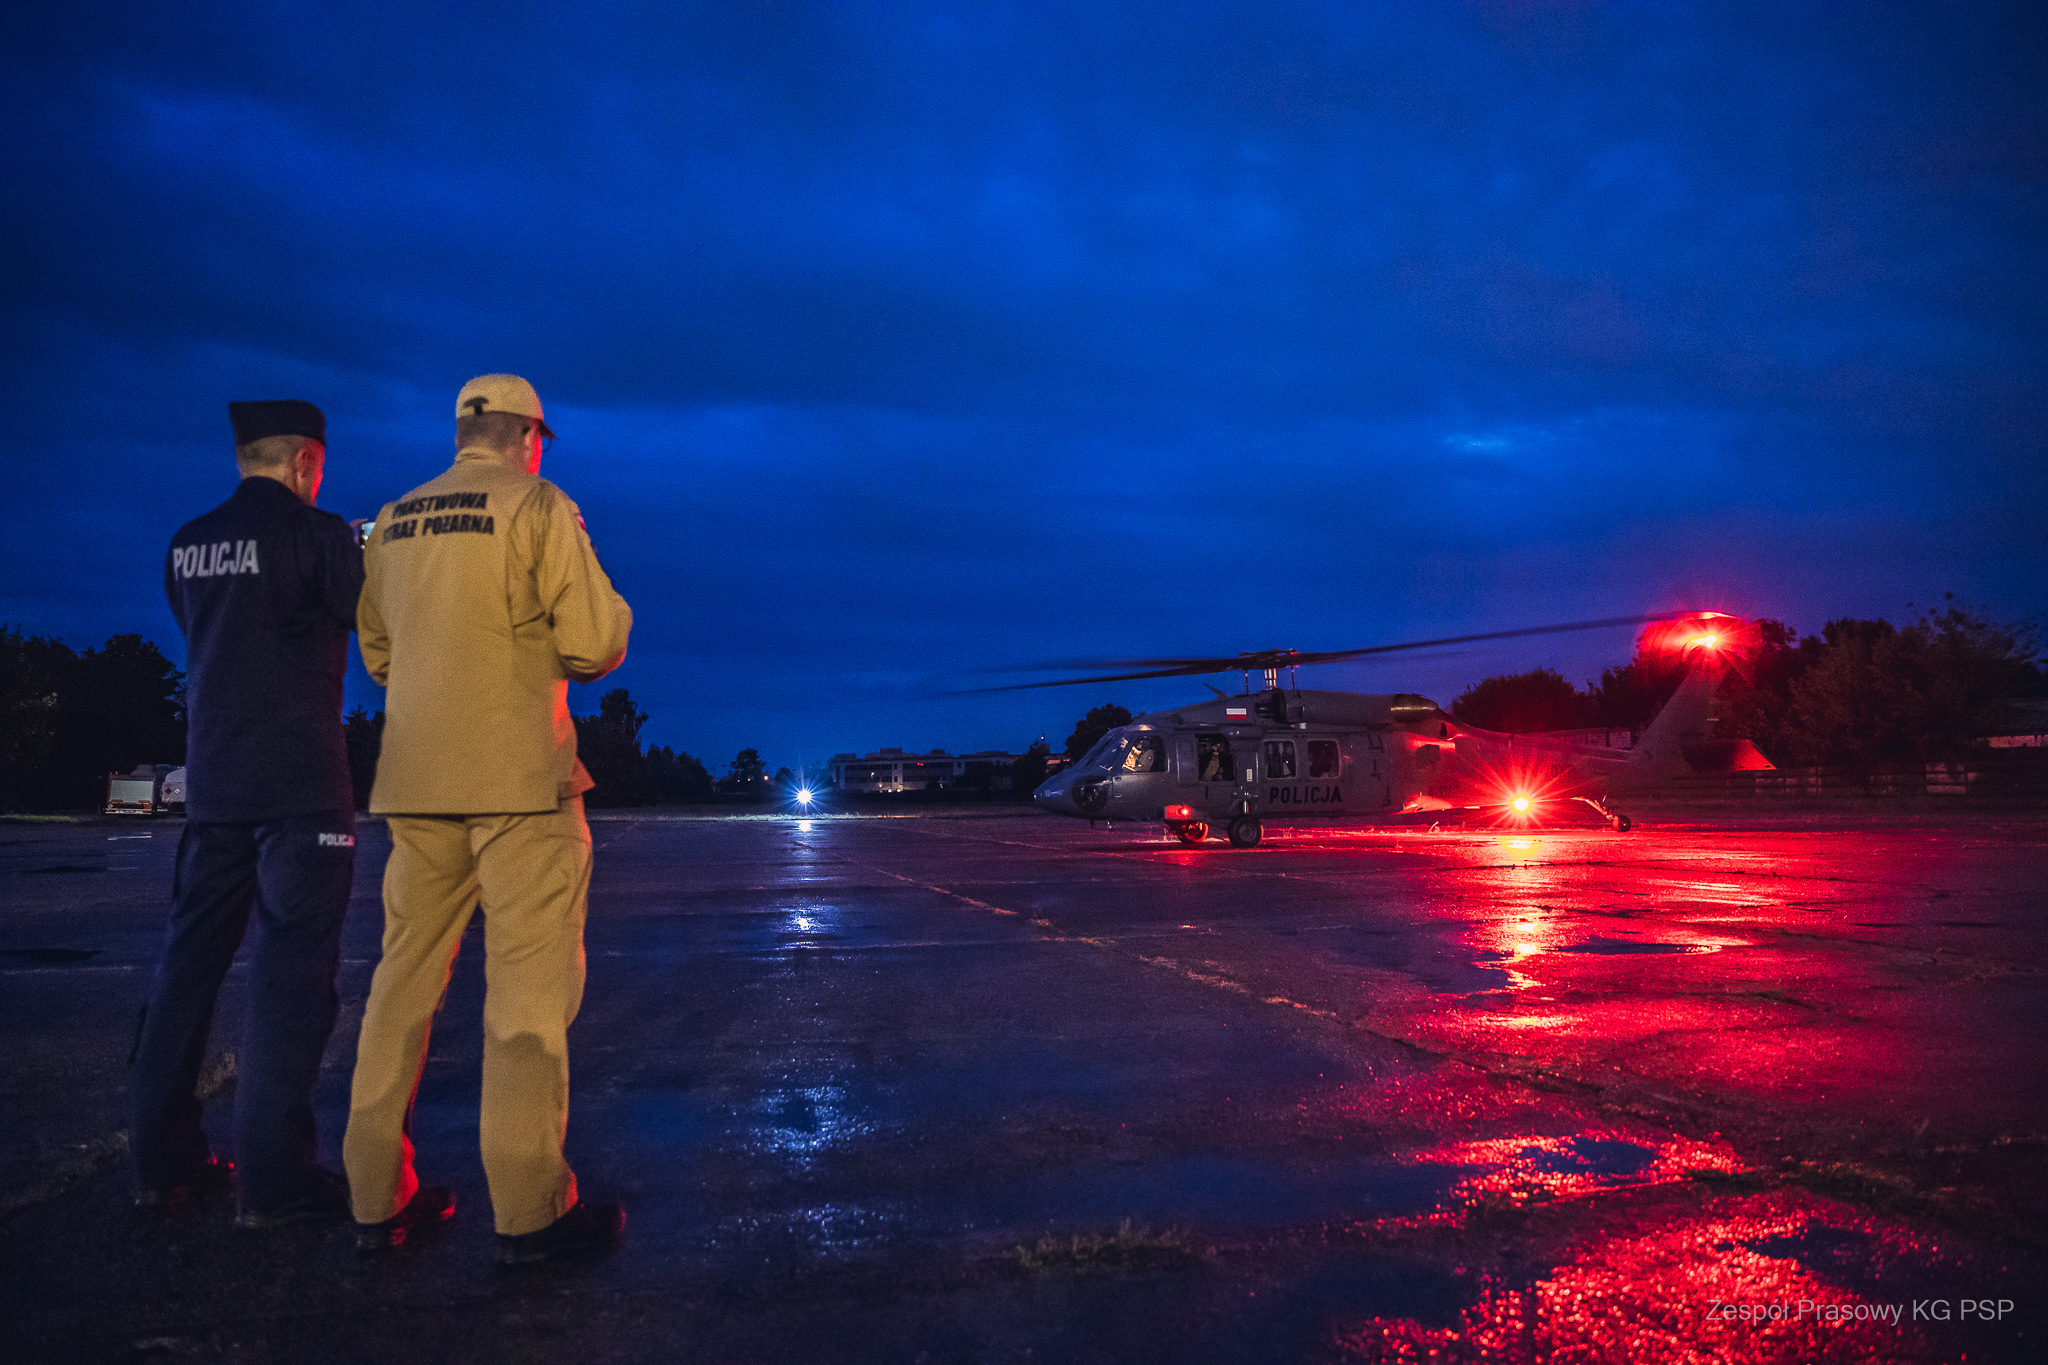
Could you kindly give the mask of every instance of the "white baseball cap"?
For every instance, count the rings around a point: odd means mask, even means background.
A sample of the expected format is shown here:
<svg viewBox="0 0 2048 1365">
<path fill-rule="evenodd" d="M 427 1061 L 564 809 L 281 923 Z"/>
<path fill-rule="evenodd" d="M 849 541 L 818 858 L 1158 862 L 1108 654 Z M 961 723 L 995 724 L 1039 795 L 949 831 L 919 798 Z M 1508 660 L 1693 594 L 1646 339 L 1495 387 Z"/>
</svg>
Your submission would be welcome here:
<svg viewBox="0 0 2048 1365">
<path fill-rule="evenodd" d="M 544 420 L 542 404 L 533 386 L 519 375 L 499 373 L 479 376 L 465 384 L 457 397 L 456 417 L 474 416 L 492 412 L 507 412 L 534 420 L 542 434 L 552 439 L 555 435 Z"/>
</svg>

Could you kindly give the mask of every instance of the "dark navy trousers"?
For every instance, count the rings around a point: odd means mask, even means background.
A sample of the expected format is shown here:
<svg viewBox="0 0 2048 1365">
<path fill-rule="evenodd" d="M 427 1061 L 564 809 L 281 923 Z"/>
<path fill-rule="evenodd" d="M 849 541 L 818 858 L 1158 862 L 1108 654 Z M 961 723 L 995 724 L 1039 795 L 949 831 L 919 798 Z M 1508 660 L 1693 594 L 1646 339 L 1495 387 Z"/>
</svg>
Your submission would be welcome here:
<svg viewBox="0 0 2048 1365">
<path fill-rule="evenodd" d="M 238 1202 L 245 1209 L 271 1208 L 300 1196 L 318 1155 L 311 1096 L 339 1009 L 335 984 L 341 931 L 352 887 L 355 815 L 350 811 L 250 824 L 188 821 L 178 849 L 167 947 L 137 1038 L 130 1083 L 131 1151 L 138 1189 L 162 1189 L 182 1183 L 209 1154 L 195 1091 L 220 986 L 255 914 L 246 1014 L 236 1052 L 235 1138 Z"/>
</svg>

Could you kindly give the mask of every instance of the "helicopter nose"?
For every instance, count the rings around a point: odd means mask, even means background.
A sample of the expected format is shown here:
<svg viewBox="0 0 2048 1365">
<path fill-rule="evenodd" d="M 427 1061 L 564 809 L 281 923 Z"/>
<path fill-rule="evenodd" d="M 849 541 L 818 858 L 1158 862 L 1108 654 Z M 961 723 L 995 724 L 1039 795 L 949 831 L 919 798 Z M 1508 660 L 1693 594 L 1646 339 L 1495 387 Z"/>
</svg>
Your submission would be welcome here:
<svg viewBox="0 0 2048 1365">
<path fill-rule="evenodd" d="M 1063 815 L 1077 815 L 1081 813 L 1070 795 L 1071 778 L 1063 776 L 1048 781 L 1033 792 L 1033 802 L 1039 809 Z"/>
</svg>

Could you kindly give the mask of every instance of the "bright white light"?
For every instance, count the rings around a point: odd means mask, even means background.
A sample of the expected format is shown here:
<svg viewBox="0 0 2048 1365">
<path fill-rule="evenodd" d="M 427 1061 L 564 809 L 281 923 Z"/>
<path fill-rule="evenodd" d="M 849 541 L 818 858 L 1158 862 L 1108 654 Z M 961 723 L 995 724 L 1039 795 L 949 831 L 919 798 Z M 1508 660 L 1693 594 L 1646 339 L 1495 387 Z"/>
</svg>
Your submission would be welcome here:
<svg viewBox="0 0 2048 1365">
<path fill-rule="evenodd" d="M 1517 795 L 1510 802 L 1512 809 L 1519 813 L 1527 813 L 1531 807 L 1530 798 L 1525 795 Z"/>
<path fill-rule="evenodd" d="M 1719 642 L 1719 635 L 1711 632 L 1694 638 L 1690 643 L 1707 648 L 1715 648 Z"/>
<path fill-rule="evenodd" d="M 800 804 L 807 805 L 813 800 L 813 792 L 808 788 L 800 788 L 796 793 L 796 799 Z"/>
<path fill-rule="evenodd" d="M 797 828 L 800 832 L 810 832 L 812 829 L 812 821 L 807 819 L 799 821 Z"/>
</svg>

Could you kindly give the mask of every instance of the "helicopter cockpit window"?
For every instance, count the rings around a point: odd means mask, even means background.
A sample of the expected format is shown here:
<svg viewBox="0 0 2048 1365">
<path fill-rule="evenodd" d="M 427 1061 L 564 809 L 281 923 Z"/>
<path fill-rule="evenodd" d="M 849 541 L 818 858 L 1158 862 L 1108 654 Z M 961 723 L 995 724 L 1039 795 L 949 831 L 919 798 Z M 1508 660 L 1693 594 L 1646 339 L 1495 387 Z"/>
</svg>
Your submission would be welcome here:
<svg viewBox="0 0 2048 1365">
<path fill-rule="evenodd" d="M 1112 731 L 1096 743 L 1074 767 L 1080 771 L 1115 771 L 1123 755 L 1128 738 L 1119 731 Z"/>
<path fill-rule="evenodd" d="M 1197 737 L 1197 779 L 1203 782 L 1229 782 L 1234 780 L 1233 759 L 1228 738 L 1219 734 L 1204 734 Z"/>
<path fill-rule="evenodd" d="M 1296 775 L 1295 743 L 1290 740 L 1269 740 L 1264 743 L 1265 776 L 1268 780 L 1291 779 Z"/>
<path fill-rule="evenodd" d="M 1141 734 L 1131 738 L 1130 747 L 1124 752 L 1119 769 L 1125 773 L 1143 773 L 1164 772 L 1166 768 L 1164 744 L 1161 737 L 1155 734 Z"/>
<path fill-rule="evenodd" d="M 1309 779 L 1334 779 L 1340 777 L 1340 750 L 1336 740 L 1310 740 L 1306 742 L 1307 775 Z"/>
</svg>

